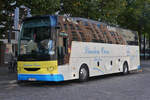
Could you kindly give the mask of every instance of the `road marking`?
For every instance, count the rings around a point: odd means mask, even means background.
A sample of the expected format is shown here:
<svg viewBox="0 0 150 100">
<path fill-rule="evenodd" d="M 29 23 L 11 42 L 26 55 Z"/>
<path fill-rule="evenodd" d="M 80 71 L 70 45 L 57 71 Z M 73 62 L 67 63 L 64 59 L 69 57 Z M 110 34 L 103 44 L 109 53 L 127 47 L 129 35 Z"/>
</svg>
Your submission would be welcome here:
<svg viewBox="0 0 150 100">
<path fill-rule="evenodd" d="M 17 80 L 13 80 L 8 82 L 11 84 L 17 83 Z"/>
</svg>

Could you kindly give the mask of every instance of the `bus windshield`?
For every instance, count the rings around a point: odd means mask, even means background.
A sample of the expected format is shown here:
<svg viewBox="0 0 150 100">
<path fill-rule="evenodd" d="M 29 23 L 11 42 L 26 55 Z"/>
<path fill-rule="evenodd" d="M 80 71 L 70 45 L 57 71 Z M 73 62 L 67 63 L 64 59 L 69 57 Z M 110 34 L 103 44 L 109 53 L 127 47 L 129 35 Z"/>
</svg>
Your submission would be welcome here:
<svg viewBox="0 0 150 100">
<path fill-rule="evenodd" d="M 43 18 L 37 18 L 25 20 L 22 26 L 20 37 L 19 46 L 19 56 L 20 60 L 30 60 L 29 58 L 31 58 L 31 60 L 44 60 L 54 59 L 55 51 L 55 44 L 54 39 L 55 39 L 52 33 L 51 34 L 50 19 L 49 17 Z M 26 59 L 27 58 L 29 59 Z"/>
</svg>

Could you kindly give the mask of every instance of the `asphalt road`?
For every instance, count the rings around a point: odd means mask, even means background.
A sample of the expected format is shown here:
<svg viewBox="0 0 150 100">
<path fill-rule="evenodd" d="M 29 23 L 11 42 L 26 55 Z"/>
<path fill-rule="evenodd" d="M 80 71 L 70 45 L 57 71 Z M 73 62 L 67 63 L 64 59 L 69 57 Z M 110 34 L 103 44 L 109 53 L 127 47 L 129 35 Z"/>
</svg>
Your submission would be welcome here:
<svg viewBox="0 0 150 100">
<path fill-rule="evenodd" d="M 119 74 L 108 75 L 91 78 L 88 82 L 81 83 L 76 80 L 56 83 L 40 82 L 27 82 L 20 85 L 17 84 L 15 79 L 7 80 L 0 81 L 0 100 L 150 100 L 150 64 L 146 63 L 147 64 L 142 64 L 142 72 L 135 72 L 128 75 L 123 76 Z"/>
</svg>

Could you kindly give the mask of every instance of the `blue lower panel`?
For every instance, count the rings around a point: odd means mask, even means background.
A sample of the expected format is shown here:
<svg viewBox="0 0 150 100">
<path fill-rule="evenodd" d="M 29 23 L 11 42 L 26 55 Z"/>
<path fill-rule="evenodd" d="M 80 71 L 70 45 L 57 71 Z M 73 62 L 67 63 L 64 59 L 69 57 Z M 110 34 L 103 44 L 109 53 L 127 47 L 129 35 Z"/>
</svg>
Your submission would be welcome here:
<svg viewBox="0 0 150 100">
<path fill-rule="evenodd" d="M 33 74 L 18 74 L 18 80 L 27 80 L 31 81 L 29 80 L 40 81 L 54 81 L 58 82 L 59 81 L 64 81 L 64 78 L 62 74 L 56 74 L 50 75 L 52 74 L 47 75 Z"/>
<path fill-rule="evenodd" d="M 140 64 L 139 66 L 138 64 L 138 70 L 142 69 L 141 68 Z"/>
</svg>

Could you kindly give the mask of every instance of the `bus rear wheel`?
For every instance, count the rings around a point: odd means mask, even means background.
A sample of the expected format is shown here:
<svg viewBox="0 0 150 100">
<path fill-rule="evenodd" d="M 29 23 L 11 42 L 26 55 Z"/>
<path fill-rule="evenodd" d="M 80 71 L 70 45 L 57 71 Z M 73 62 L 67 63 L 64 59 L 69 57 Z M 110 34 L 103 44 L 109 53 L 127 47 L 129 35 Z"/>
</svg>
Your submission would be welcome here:
<svg viewBox="0 0 150 100">
<path fill-rule="evenodd" d="M 123 65 L 123 75 L 127 75 L 129 72 L 128 65 L 129 64 L 125 63 Z"/>
<path fill-rule="evenodd" d="M 88 80 L 89 78 L 89 71 L 87 67 L 85 66 L 81 66 L 80 70 L 79 71 L 79 80 L 80 82 L 84 82 Z"/>
</svg>

